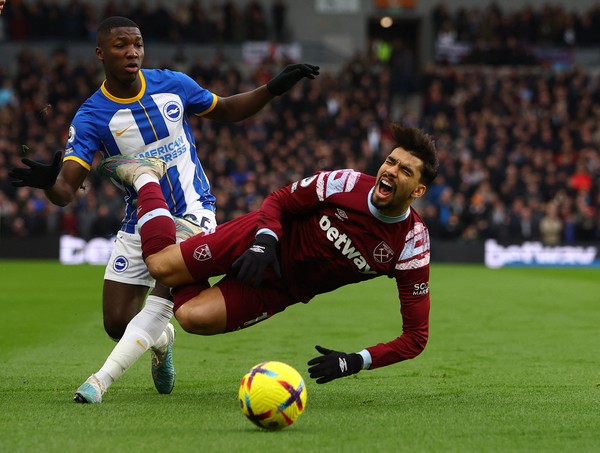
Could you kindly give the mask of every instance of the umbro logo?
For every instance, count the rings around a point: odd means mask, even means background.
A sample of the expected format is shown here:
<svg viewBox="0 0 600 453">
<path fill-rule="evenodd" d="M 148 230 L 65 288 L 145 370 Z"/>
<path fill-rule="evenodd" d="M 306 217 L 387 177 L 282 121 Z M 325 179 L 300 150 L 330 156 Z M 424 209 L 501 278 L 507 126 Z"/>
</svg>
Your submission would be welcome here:
<svg viewBox="0 0 600 453">
<path fill-rule="evenodd" d="M 346 212 L 343 210 L 339 208 L 337 208 L 335 215 L 340 221 L 348 220 L 348 216 Z"/>
</svg>

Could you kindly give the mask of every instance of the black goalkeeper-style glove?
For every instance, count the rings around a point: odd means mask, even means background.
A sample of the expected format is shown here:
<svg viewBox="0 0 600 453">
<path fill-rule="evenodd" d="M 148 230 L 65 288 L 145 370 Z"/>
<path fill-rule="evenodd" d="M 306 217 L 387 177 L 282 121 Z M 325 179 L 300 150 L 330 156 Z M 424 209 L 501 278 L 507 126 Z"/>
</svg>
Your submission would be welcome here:
<svg viewBox="0 0 600 453">
<path fill-rule="evenodd" d="M 256 288 L 261 282 L 265 272 L 269 266 L 272 266 L 277 276 L 281 278 L 281 272 L 279 262 L 277 256 L 277 240 L 273 235 L 263 233 L 257 235 L 253 244 L 238 258 L 232 263 L 232 270 L 234 274 L 244 285 L 251 284 Z"/>
<path fill-rule="evenodd" d="M 61 166 L 62 152 L 58 151 L 54 156 L 51 164 L 44 164 L 24 157 L 21 161 L 29 168 L 13 168 L 8 174 L 12 185 L 16 187 L 33 187 L 42 189 L 46 189 L 53 186 L 60 171 Z"/>
<path fill-rule="evenodd" d="M 267 83 L 267 88 L 270 93 L 276 96 L 282 95 L 291 88 L 304 77 L 312 79 L 315 79 L 315 76 L 319 75 L 319 67 L 317 66 L 306 64 L 293 64 L 285 67 L 283 71 L 269 81 Z"/>
<path fill-rule="evenodd" d="M 342 352 L 331 350 L 317 345 L 315 347 L 322 355 L 312 359 L 308 362 L 309 368 L 308 370 L 311 378 L 318 379 L 315 381 L 319 384 L 326 383 L 336 379 L 358 373 L 362 369 L 363 363 L 362 357 L 356 353 L 347 354 Z"/>
</svg>

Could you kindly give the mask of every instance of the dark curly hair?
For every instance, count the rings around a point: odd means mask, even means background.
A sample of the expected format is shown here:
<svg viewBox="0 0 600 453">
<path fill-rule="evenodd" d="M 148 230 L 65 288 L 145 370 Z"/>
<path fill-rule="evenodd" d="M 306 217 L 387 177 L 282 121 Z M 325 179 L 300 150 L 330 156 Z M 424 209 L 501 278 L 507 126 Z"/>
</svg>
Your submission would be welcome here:
<svg viewBox="0 0 600 453">
<path fill-rule="evenodd" d="M 120 16 L 113 16 L 105 19 L 100 23 L 97 29 L 96 36 L 96 40 L 98 46 L 104 40 L 108 34 L 109 35 L 114 28 L 124 27 L 137 28 L 139 29 L 139 26 L 132 20 L 128 18 Z"/>
<path fill-rule="evenodd" d="M 421 178 L 421 182 L 428 187 L 438 174 L 439 163 L 433 138 L 423 130 L 417 128 L 405 126 L 398 123 L 391 123 L 392 138 L 394 142 L 393 149 L 400 147 L 423 162 L 423 166 Z"/>
</svg>

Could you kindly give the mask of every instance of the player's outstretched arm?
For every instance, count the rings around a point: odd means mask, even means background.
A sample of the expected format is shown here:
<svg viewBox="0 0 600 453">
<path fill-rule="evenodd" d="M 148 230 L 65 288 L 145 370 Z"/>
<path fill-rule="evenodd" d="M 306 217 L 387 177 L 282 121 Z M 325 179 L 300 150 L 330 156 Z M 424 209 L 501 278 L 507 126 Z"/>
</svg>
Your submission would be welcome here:
<svg viewBox="0 0 600 453">
<path fill-rule="evenodd" d="M 241 121 L 250 117 L 259 111 L 276 96 L 283 94 L 304 78 L 315 79 L 319 74 L 319 67 L 307 64 L 294 64 L 288 66 L 280 73 L 264 85 L 253 90 L 226 97 L 219 97 L 218 101 L 214 109 L 205 115 L 206 118 L 220 122 L 231 123 Z"/>
<path fill-rule="evenodd" d="M 54 204 L 60 206 L 65 206 L 72 201 L 75 193 L 82 185 L 89 171 L 78 163 L 73 161 L 67 161 L 61 167 L 62 152 L 56 152 L 51 163 L 47 164 L 38 162 L 25 158 L 21 160 L 27 167 L 14 168 L 9 173 L 9 177 L 13 186 L 20 187 L 31 187 L 43 189 L 47 198 Z"/>
<path fill-rule="evenodd" d="M 308 361 L 310 377 L 315 379 L 318 384 L 326 383 L 339 378 L 349 376 L 357 373 L 362 370 L 363 362 L 362 357 L 356 353 L 349 354 L 338 351 L 328 349 L 317 345 L 315 348 L 321 355 Z"/>
<path fill-rule="evenodd" d="M 319 74 L 320 67 L 304 63 L 302 64 L 295 64 L 289 65 L 281 72 L 267 83 L 267 88 L 270 93 L 276 96 L 282 95 L 290 89 L 297 83 L 304 78 L 315 79 Z"/>
<path fill-rule="evenodd" d="M 8 175 L 11 180 L 11 184 L 16 187 L 31 187 L 43 189 L 47 189 L 54 185 L 61 168 L 62 151 L 54 154 L 52 162 L 49 164 L 39 162 L 26 158 L 20 160 L 27 167 L 14 168 L 9 171 Z"/>
</svg>

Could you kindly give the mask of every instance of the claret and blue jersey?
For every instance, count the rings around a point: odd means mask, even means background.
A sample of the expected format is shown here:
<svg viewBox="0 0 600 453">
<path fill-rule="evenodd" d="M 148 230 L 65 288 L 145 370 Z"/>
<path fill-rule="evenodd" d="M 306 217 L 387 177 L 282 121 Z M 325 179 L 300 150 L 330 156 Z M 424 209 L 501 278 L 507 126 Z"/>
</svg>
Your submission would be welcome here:
<svg viewBox="0 0 600 453">
<path fill-rule="evenodd" d="M 133 98 L 123 99 L 112 96 L 103 85 L 80 107 L 71 124 L 64 160 L 74 160 L 90 171 L 95 154 L 99 151 L 103 158 L 119 154 L 134 157 L 159 157 L 167 162 L 167 174 L 161 180 L 162 191 L 173 215 L 180 217 L 189 212 L 193 212 L 203 208 L 214 210 L 215 199 L 210 190 L 210 185 L 197 156 L 194 134 L 186 114 L 204 115 L 213 109 L 218 99 L 216 95 L 200 86 L 187 75 L 169 70 L 144 69 L 139 72 L 142 84 L 139 94 Z M 135 209 L 132 202 L 136 195 L 132 187 L 123 187 L 126 193 L 126 210 L 122 231 L 133 232 L 137 221 Z"/>
</svg>

